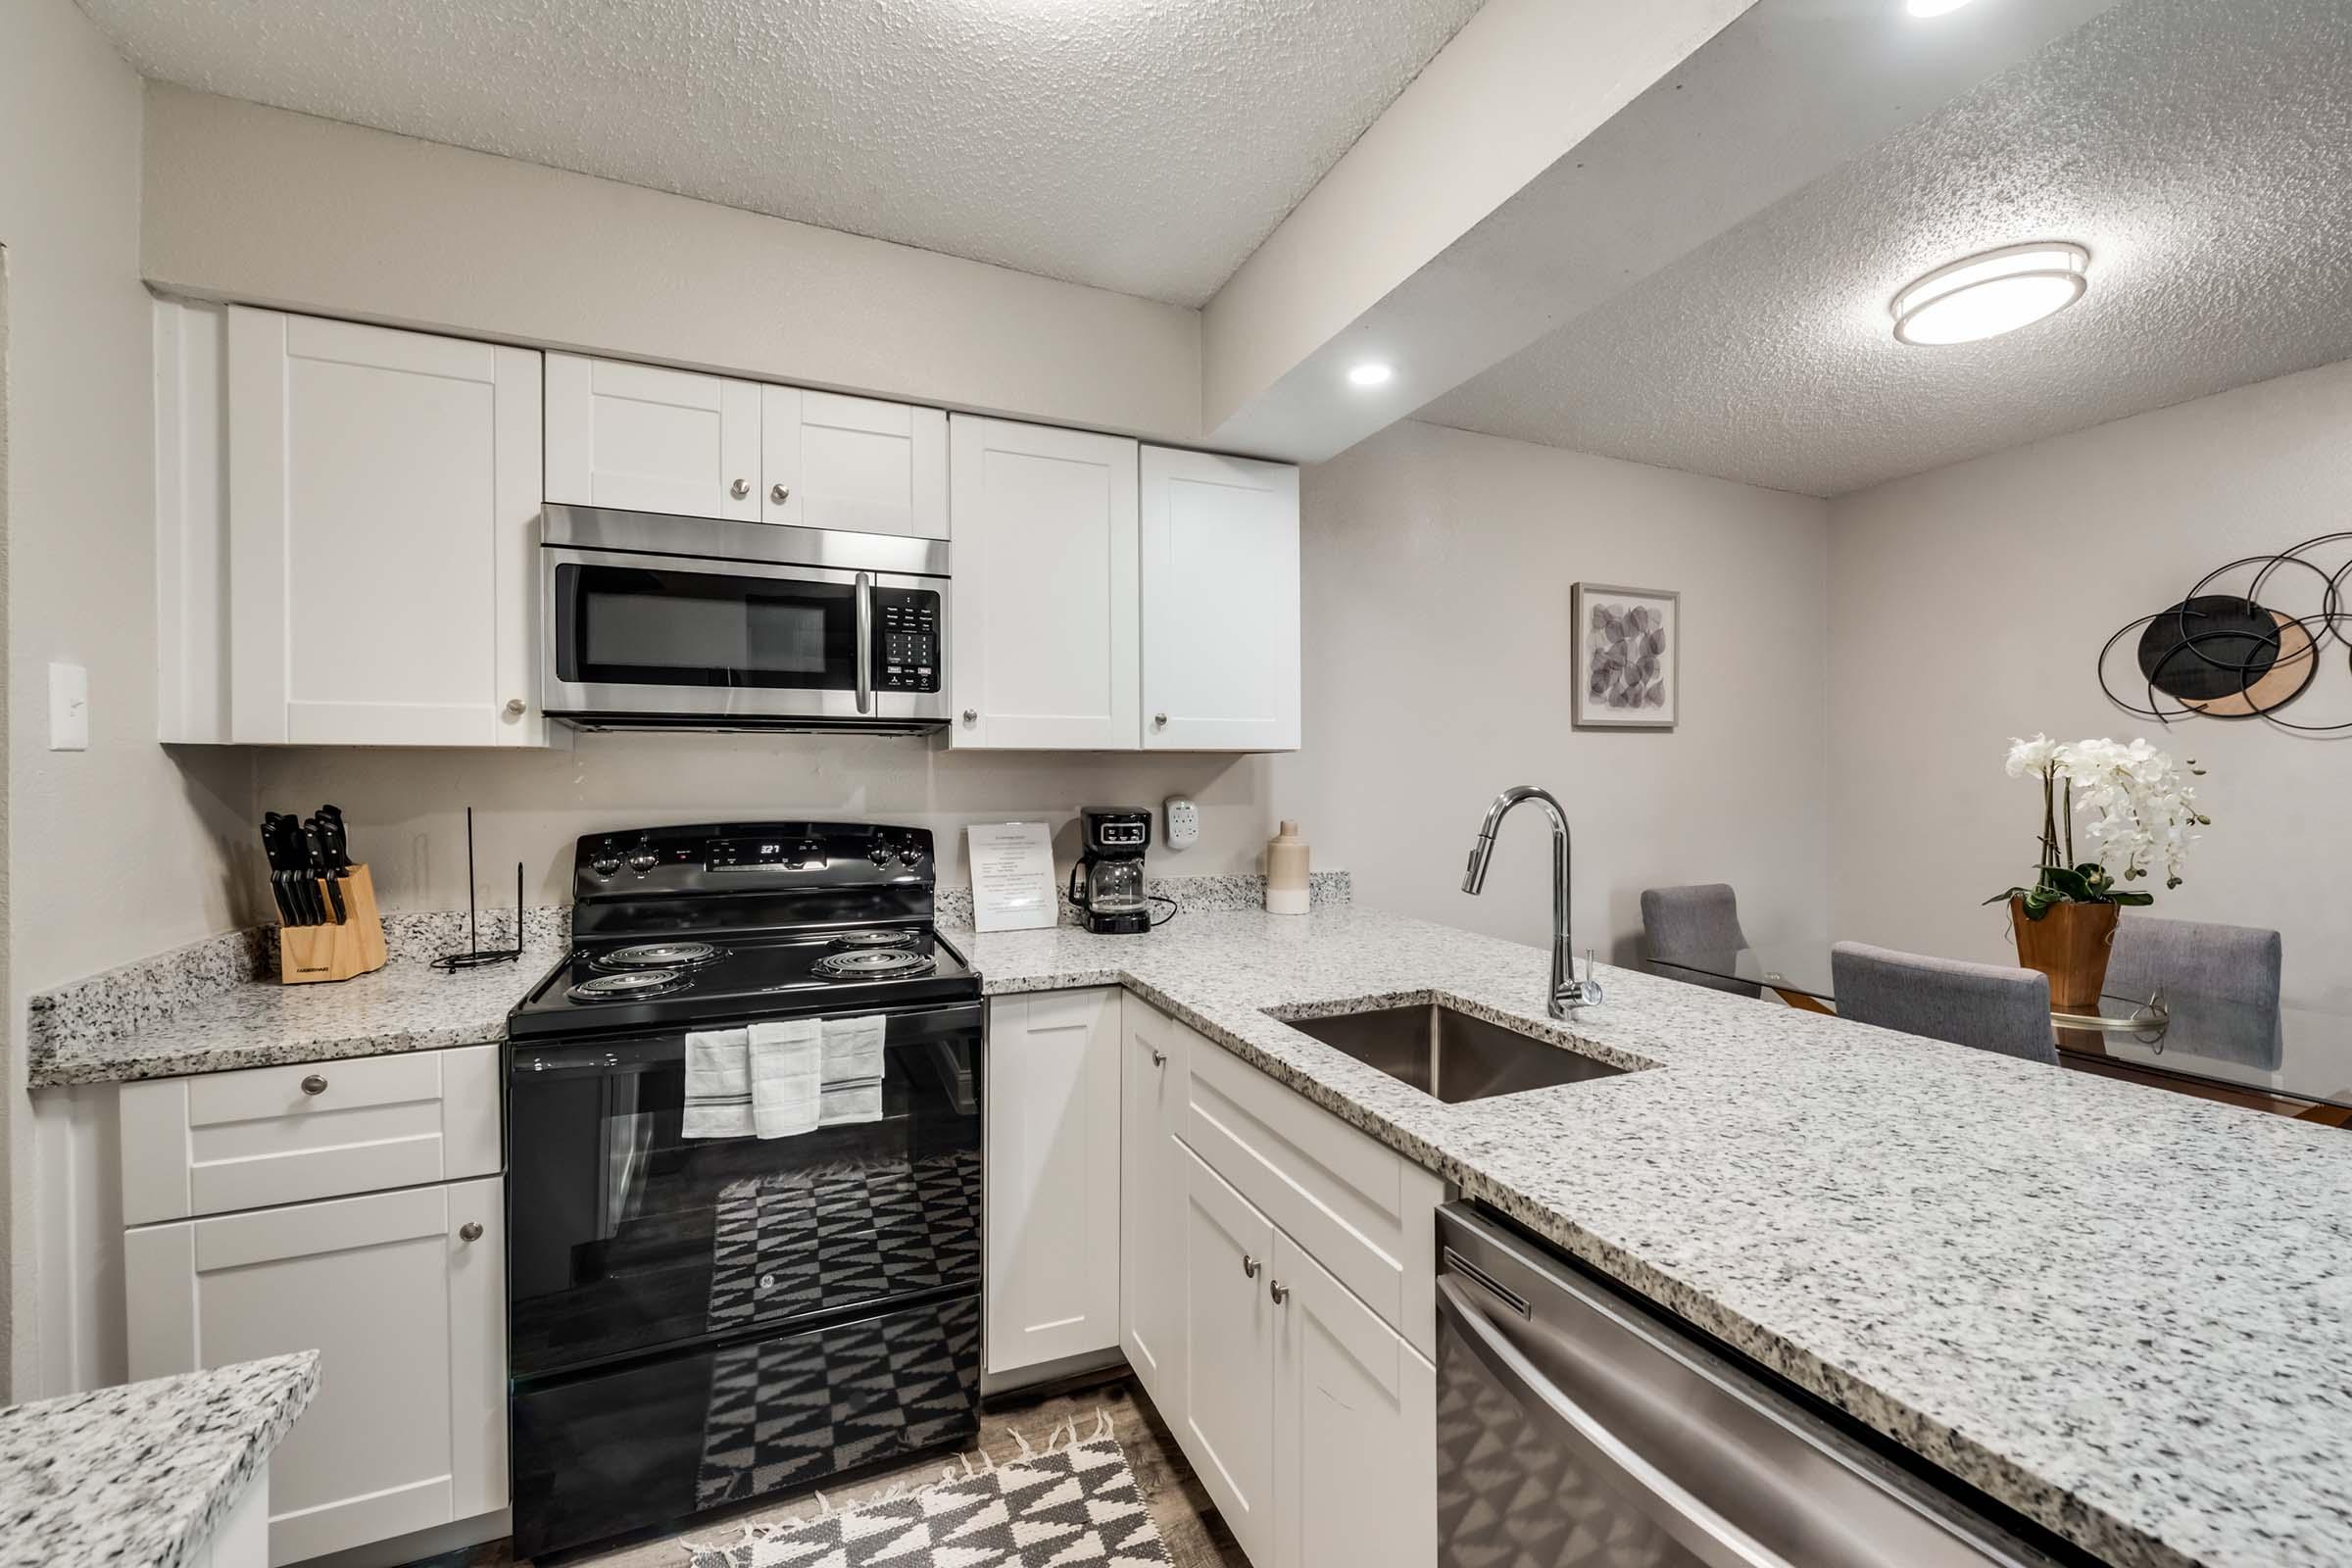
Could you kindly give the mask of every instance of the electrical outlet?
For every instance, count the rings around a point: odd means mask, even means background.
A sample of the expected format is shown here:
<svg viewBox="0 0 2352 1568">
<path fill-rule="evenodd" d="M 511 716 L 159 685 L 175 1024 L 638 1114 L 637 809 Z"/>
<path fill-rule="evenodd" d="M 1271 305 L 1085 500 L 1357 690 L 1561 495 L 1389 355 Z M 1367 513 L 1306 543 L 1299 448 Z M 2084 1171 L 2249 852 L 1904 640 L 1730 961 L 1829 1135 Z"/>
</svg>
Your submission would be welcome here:
<svg viewBox="0 0 2352 1568">
<path fill-rule="evenodd" d="M 89 744 L 88 686 L 86 667 L 76 663 L 54 662 L 48 664 L 50 739 L 48 748 L 53 751 L 87 751 Z"/>
<path fill-rule="evenodd" d="M 1183 850 L 1197 845 L 1200 835 L 1200 814 L 1197 803 L 1188 797 L 1176 796 L 1167 798 L 1163 803 L 1164 820 L 1163 845 L 1170 850 Z"/>
</svg>

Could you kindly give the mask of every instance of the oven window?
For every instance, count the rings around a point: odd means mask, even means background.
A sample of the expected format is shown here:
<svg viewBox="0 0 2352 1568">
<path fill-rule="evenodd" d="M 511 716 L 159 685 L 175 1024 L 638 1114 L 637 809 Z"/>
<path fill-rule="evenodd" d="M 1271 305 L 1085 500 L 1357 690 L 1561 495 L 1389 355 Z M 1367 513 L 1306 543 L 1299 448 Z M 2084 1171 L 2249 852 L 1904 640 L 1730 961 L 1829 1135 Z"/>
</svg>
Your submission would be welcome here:
<svg viewBox="0 0 2352 1568">
<path fill-rule="evenodd" d="M 977 1035 L 887 1045 L 881 1118 L 775 1140 L 683 1138 L 683 1050 L 657 1064 L 623 1064 L 606 1072 L 514 1077 L 509 1089 L 511 1368 L 516 1378 L 551 1373 L 639 1351 L 981 1284 L 980 1054 Z"/>
<path fill-rule="evenodd" d="M 564 564 L 558 566 L 559 675 L 576 682 L 760 688 L 851 689 L 856 681 L 855 592 L 849 585 L 687 571 Z"/>
</svg>

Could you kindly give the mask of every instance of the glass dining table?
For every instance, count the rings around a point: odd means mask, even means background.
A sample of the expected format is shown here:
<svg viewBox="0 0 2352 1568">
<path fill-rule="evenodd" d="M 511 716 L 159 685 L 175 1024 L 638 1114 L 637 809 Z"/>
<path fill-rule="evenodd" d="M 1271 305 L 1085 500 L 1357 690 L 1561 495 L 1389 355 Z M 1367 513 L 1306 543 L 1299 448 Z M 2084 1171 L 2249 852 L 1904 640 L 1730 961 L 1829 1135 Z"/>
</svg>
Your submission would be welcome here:
<svg viewBox="0 0 2352 1568">
<path fill-rule="evenodd" d="M 2352 1011 L 2287 1004 L 2275 1008 L 2175 988 L 2149 997 L 2104 996 L 2096 1012 L 2052 1011 L 2052 1027 L 2059 1062 L 2064 1067 L 2336 1126 L 2352 1125 Z M 1795 1008 L 1835 1012 L 1831 945 L 1825 941 L 1798 941 L 1648 959 L 1651 972 L 1725 989 L 1773 994 Z"/>
</svg>

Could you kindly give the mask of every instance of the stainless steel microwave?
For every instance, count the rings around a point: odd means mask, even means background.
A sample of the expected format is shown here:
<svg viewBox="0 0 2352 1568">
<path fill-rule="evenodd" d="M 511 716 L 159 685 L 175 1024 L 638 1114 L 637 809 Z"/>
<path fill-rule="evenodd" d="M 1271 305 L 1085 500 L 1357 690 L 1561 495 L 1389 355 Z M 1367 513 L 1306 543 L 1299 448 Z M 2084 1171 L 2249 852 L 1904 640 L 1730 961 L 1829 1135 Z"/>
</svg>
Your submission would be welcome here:
<svg viewBox="0 0 2352 1568">
<path fill-rule="evenodd" d="M 548 715 L 586 729 L 804 730 L 914 733 L 938 729 L 948 721 L 948 542 L 549 504 L 544 510 L 540 549 L 543 639 L 542 705 Z"/>
</svg>

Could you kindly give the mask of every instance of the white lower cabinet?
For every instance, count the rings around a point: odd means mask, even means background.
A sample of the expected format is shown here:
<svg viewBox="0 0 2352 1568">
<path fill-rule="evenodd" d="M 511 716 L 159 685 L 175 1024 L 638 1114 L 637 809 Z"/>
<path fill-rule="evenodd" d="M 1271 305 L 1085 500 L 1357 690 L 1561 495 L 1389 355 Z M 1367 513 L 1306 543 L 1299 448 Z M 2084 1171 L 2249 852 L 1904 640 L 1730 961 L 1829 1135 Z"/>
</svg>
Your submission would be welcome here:
<svg viewBox="0 0 2352 1568">
<path fill-rule="evenodd" d="M 1282 1232 L 1276 1231 L 1270 1272 L 1279 1301 L 1273 1389 L 1276 1513 L 1272 1568 L 1428 1568 L 1437 1561 L 1435 1367 Z"/>
<path fill-rule="evenodd" d="M 1120 990 L 1107 988 L 998 998 L 989 1004 L 985 1090 L 986 1312 L 984 1368 L 992 1378 L 1113 1349 L 1119 1345 L 1120 1109 Z"/>
<path fill-rule="evenodd" d="M 1242 1548 L 1258 1568 L 1271 1568 L 1275 1525 L 1273 1387 L 1277 1317 L 1265 1271 L 1274 1247 L 1275 1230 L 1267 1219 L 1187 1149 L 1182 1352 L 1182 1418 L 1172 1424 L 1188 1458 Z"/>
<path fill-rule="evenodd" d="M 1185 1271 L 1186 1156 L 1177 1138 L 1185 1106 L 1186 1031 L 1150 1004 L 1127 995 L 1121 1005 L 1120 1347 L 1143 1388 L 1171 1427 L 1182 1418 L 1181 1348 Z"/>
<path fill-rule="evenodd" d="M 1388 1267 L 1367 1267 L 1358 1254 L 1431 1261 L 1396 1239 L 1433 1231 L 1443 1185 L 1138 998 L 1126 997 L 1122 1028 L 1125 1076 L 1122 1342 L 1130 1362 L 1245 1552 L 1257 1568 L 1429 1568 L 1437 1554 L 1435 1368 L 1398 1326 L 1418 1323 Z M 1293 1212 L 1305 1229 L 1353 1239 L 1332 1251 L 1389 1306 L 1378 1311 L 1269 1211 Z M 1249 1140 L 1198 1151 L 1187 1140 L 1221 1122 L 1251 1129 Z M 1230 1168 L 1267 1198 L 1263 1206 L 1223 1171 Z"/>
<path fill-rule="evenodd" d="M 310 1348 L 321 1351 L 320 1392 L 271 1459 L 268 1499 L 269 1561 L 276 1566 L 494 1511 L 508 1502 L 503 1182 L 493 1177 L 139 1227 L 124 1233 L 130 1377 L 141 1380 Z"/>
</svg>

